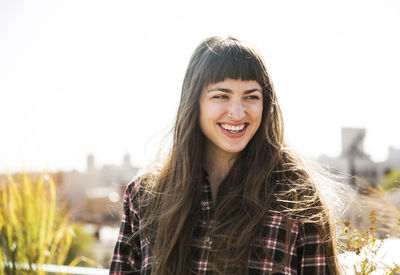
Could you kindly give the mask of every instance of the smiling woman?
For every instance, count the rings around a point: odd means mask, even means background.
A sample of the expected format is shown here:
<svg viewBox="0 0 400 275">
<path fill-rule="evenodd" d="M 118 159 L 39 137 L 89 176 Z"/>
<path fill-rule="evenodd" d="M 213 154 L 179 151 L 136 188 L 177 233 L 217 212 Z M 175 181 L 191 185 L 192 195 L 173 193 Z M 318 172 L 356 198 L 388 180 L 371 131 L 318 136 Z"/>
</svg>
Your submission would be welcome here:
<svg viewBox="0 0 400 275">
<path fill-rule="evenodd" d="M 336 274 L 340 272 L 336 256 L 335 233 L 329 212 L 311 170 L 301 160 L 285 143 L 281 111 L 270 78 L 260 54 L 239 40 L 231 37 L 225 38 L 212 37 L 203 41 L 194 52 L 185 75 L 174 131 L 173 145 L 167 160 L 160 171 L 145 173 L 130 183 L 125 192 L 122 222 L 110 269 L 110 274 L 317 274 Z"/>
</svg>

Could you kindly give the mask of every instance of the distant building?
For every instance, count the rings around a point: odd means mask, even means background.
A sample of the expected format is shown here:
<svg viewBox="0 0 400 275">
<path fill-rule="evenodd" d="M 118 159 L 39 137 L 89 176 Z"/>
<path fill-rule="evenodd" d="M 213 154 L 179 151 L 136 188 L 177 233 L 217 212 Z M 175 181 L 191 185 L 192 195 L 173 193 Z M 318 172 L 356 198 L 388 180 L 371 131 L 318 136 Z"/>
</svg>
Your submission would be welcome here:
<svg viewBox="0 0 400 275">
<path fill-rule="evenodd" d="M 366 135 L 366 130 L 363 128 L 342 128 L 342 147 L 341 154 L 337 157 L 330 157 L 325 155 L 319 156 L 318 161 L 322 164 L 334 168 L 339 172 L 346 175 L 356 176 L 364 180 L 373 186 L 381 184 L 384 175 L 387 171 L 400 168 L 400 150 L 390 147 L 389 150 L 389 156 L 387 160 L 379 163 L 373 162 L 369 155 L 364 151 L 364 139 Z M 350 182 L 359 186 L 362 182 Z"/>
<path fill-rule="evenodd" d="M 70 208 L 73 212 L 75 218 L 83 221 L 97 223 L 104 223 L 111 222 L 120 218 L 122 195 L 127 183 L 134 178 L 138 171 L 138 167 L 132 166 L 130 162 L 130 156 L 126 154 L 121 165 L 104 165 L 101 169 L 97 169 L 95 165 L 95 159 L 93 155 L 87 155 L 87 170 L 84 172 L 72 171 L 64 173 L 62 183 L 63 189 Z"/>
</svg>

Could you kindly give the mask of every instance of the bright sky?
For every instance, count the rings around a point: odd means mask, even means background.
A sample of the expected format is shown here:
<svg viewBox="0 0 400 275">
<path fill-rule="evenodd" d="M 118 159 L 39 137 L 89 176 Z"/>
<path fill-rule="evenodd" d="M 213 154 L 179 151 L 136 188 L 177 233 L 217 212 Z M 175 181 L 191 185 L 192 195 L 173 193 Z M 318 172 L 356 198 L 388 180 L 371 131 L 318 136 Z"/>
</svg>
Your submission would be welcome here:
<svg viewBox="0 0 400 275">
<path fill-rule="evenodd" d="M 21 169 L 28 170 L 85 169 L 86 154 L 94 153 L 98 165 L 120 163 L 124 153 L 130 153 L 133 161 L 141 165 L 153 156 L 160 132 L 172 123 L 177 108 L 183 76 L 190 56 L 201 40 L 212 35 L 233 35 L 257 47 L 263 55 L 273 79 L 285 120 L 287 140 L 302 153 L 315 157 L 321 154 L 336 156 L 340 153 L 341 127 L 366 127 L 365 150 L 377 161 L 385 160 L 389 145 L 400 148 L 400 128 L 397 120 L 400 116 L 400 0 L 370 0 L 300 1 L 296 0 L 256 1 L 209 0 L 197 1 L 72 1 L 32 1 L 0 0 L 0 173 Z"/>
</svg>

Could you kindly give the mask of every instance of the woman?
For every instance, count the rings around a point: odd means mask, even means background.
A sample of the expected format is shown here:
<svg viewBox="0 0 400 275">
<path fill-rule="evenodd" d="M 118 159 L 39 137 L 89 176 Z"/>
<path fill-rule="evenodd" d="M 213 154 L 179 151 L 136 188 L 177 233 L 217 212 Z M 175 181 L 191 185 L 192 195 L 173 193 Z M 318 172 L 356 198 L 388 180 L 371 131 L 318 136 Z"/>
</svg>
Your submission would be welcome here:
<svg viewBox="0 0 400 275">
<path fill-rule="evenodd" d="M 212 37 L 203 41 L 195 51 L 189 63 L 184 80 L 174 131 L 173 145 L 166 162 L 158 173 L 148 173 L 129 184 L 124 197 L 124 211 L 121 228 L 110 268 L 110 274 L 339 274 L 335 248 L 335 233 L 328 211 L 312 177 L 311 172 L 286 144 L 284 140 L 282 116 L 271 80 L 261 57 L 256 51 L 233 37 L 224 38 Z"/>
</svg>

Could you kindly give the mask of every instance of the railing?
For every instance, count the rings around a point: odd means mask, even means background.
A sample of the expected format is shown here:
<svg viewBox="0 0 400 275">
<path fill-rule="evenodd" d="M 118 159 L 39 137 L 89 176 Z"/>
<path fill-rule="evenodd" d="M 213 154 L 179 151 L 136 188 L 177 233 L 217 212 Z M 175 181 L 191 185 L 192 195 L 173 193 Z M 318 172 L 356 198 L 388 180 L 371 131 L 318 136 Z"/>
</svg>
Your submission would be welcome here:
<svg viewBox="0 0 400 275">
<path fill-rule="evenodd" d="M 40 266 L 40 270 L 44 271 L 47 273 L 59 273 L 75 275 L 106 275 L 110 274 L 108 269 L 94 268 L 88 267 L 70 266 L 56 265 L 46 264 Z M 29 269 L 29 265 L 27 264 L 20 264 L 17 269 L 23 269 L 27 270 Z M 4 268 L 5 267 L 7 266 L 12 269 L 12 265 L 10 264 L 3 263 Z M 32 263 L 32 268 L 33 270 L 37 270 L 37 265 L 33 264 Z"/>
</svg>

